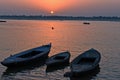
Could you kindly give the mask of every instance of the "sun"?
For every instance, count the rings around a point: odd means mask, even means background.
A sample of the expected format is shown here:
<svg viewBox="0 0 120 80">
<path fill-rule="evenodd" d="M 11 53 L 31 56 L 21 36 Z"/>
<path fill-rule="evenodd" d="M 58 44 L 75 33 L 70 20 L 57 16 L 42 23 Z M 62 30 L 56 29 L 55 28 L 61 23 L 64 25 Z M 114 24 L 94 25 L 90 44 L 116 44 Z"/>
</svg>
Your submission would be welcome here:
<svg viewBox="0 0 120 80">
<path fill-rule="evenodd" d="M 54 14 L 54 11 L 50 11 L 51 14 Z"/>
</svg>

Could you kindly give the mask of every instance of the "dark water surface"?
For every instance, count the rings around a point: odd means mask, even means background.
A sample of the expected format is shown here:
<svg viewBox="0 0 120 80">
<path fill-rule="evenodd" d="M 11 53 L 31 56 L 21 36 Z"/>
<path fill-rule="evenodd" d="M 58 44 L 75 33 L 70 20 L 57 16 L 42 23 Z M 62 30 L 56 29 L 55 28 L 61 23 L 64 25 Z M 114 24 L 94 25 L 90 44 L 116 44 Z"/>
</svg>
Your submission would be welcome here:
<svg viewBox="0 0 120 80">
<path fill-rule="evenodd" d="M 25 67 L 22 68 L 8 69 L 4 66 L 0 64 L 0 80 L 120 80 L 120 22 L 107 22 L 93 21 L 89 22 L 92 24 L 88 25 L 84 25 L 82 21 L 49 21 L 19 20 L 8 20 L 7 23 L 0 23 L 0 61 L 12 54 L 13 54 L 32 48 L 45 44 L 52 43 L 52 47 L 49 56 L 51 56 L 57 53 L 64 51 L 69 50 L 71 54 L 71 58 L 70 61 L 72 61 L 75 57 L 83 52 L 88 49 L 93 48 L 97 49 L 101 54 L 102 58 L 99 66 L 100 68 L 99 70 L 94 73 L 89 74 L 91 75 L 86 75 L 85 77 L 73 78 L 65 77 L 63 76 L 65 73 L 70 71 L 70 70 L 69 66 L 60 69 L 49 71 L 47 71 L 47 66 L 43 64 L 43 66 L 39 63 L 33 66 Z M 54 29 L 51 28 L 54 27 Z"/>
</svg>

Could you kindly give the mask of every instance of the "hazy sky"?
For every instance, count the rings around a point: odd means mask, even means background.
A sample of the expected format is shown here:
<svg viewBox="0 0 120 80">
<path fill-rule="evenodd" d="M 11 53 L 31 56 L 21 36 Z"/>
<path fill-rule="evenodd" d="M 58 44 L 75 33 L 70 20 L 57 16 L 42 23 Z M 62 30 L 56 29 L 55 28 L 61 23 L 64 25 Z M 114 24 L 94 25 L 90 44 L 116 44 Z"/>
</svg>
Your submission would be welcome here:
<svg viewBox="0 0 120 80">
<path fill-rule="evenodd" d="M 50 11 L 54 11 L 54 14 L 52 15 L 63 15 L 80 16 L 120 16 L 120 0 L 0 0 L 0 15 L 50 15 Z"/>
</svg>

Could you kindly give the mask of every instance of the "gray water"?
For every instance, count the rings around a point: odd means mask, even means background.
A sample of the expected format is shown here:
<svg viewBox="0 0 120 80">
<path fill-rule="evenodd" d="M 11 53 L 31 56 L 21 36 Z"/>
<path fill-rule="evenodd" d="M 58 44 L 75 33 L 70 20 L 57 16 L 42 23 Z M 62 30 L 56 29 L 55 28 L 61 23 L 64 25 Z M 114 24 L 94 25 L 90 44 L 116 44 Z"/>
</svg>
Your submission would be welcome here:
<svg viewBox="0 0 120 80">
<path fill-rule="evenodd" d="M 120 27 L 120 22 L 116 22 L 96 21 L 88 21 L 92 24 L 88 25 L 83 24 L 83 21 L 47 21 L 27 20 L 7 20 L 7 23 L 0 23 L 0 61 L 5 60 L 3 59 L 13 54 L 15 54 L 19 52 L 45 44 L 52 43 L 52 47 L 49 56 L 51 56 L 60 52 L 68 50 L 70 51 L 71 55 L 70 61 L 71 61 L 77 56 L 83 52 L 91 48 L 94 48 L 98 50 L 101 54 L 102 58 L 99 65 L 100 69 L 93 75 L 82 77 L 76 78 L 72 78 L 62 76 L 66 73 L 70 71 L 70 67 L 68 65 L 64 68 L 55 70 L 49 72 L 45 72 L 47 67 L 44 63 L 44 65 L 40 65 L 32 66 L 26 68 L 22 68 L 18 69 L 18 68 L 12 70 L 0 64 L 0 80 L 119 80 L 120 78 Z M 51 27 L 55 27 L 52 31 Z"/>
</svg>

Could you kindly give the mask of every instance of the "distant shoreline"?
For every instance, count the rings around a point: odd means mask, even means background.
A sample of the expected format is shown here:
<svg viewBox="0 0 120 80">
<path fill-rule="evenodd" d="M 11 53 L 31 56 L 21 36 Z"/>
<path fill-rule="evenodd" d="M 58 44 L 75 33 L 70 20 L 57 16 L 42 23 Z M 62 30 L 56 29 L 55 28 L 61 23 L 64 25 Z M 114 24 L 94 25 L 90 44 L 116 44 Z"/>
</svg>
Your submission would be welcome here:
<svg viewBox="0 0 120 80">
<path fill-rule="evenodd" d="M 99 16 L 88 17 L 82 16 L 75 17 L 71 16 L 40 16 L 42 15 L 38 16 L 33 16 L 19 15 L 2 15 L 1 17 L 0 15 L 0 19 L 6 19 L 19 20 L 62 20 L 60 21 L 65 20 L 76 20 L 87 21 L 85 20 L 90 21 L 120 21 L 120 17 L 115 16 L 111 17 Z"/>
</svg>

